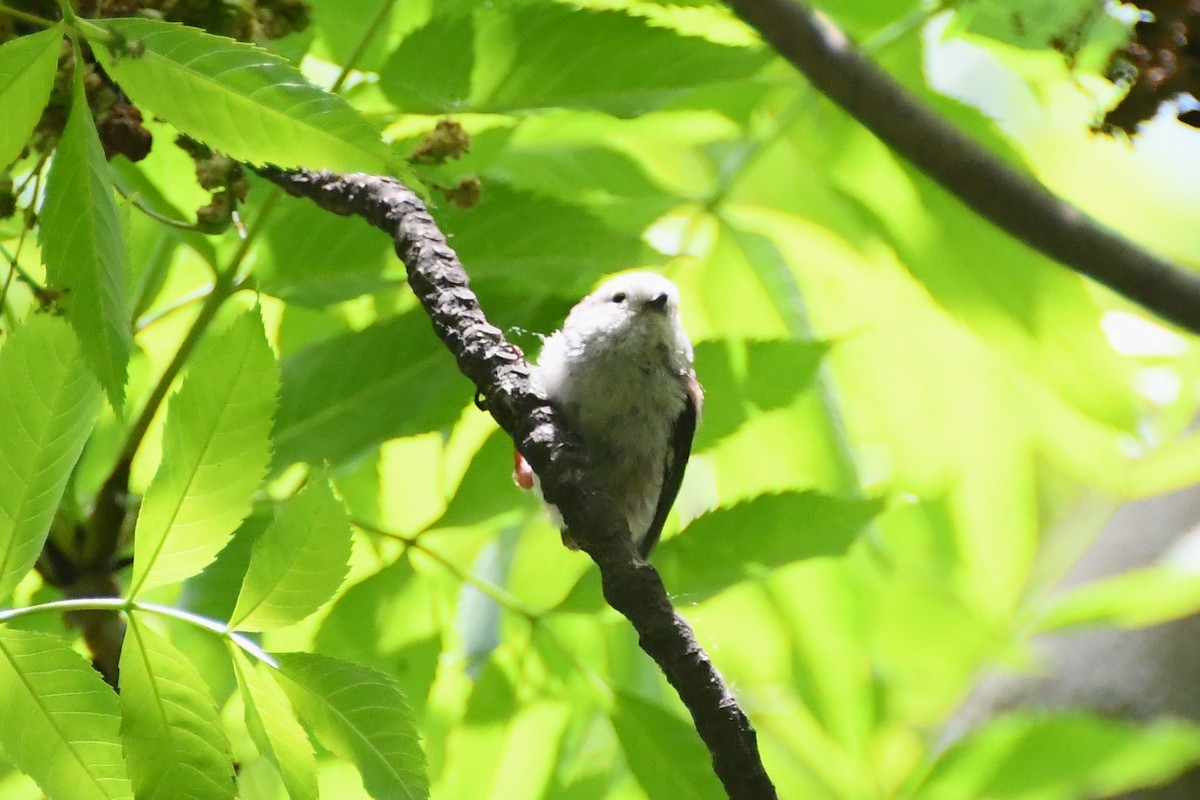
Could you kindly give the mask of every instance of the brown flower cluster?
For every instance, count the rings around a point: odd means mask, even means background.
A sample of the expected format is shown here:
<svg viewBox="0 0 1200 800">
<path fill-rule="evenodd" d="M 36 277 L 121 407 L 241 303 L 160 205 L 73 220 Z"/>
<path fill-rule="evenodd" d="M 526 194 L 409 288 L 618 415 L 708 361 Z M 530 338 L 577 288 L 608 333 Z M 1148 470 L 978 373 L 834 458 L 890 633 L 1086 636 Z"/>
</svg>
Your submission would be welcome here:
<svg viewBox="0 0 1200 800">
<path fill-rule="evenodd" d="M 1190 94 L 1200 100 L 1200 0 L 1137 0 L 1136 4 L 1144 13 L 1136 24 L 1133 37 L 1127 45 L 1114 53 L 1110 65 L 1110 74 L 1117 80 L 1130 83 L 1129 93 L 1104 117 L 1104 127 L 1111 130 L 1120 129 L 1131 135 L 1135 134 L 1139 124 L 1155 115 L 1162 104 L 1173 100 L 1182 94 Z M 1194 127 L 1200 127 L 1200 110 L 1181 111 L 1179 120 Z"/>
<path fill-rule="evenodd" d="M 185 24 L 238 40 L 264 42 L 302 30 L 309 24 L 311 9 L 307 0 L 76 0 L 76 12 L 86 19 L 142 15 Z M 82 81 L 106 158 L 111 159 L 120 154 L 134 163 L 147 157 L 153 144 L 153 135 L 144 125 L 143 114 L 108 77 L 85 45 L 83 49 Z M 76 64 L 71 44 L 64 39 L 51 98 L 21 158 L 31 155 L 45 159 L 56 146 L 66 122 Z M 57 20 L 59 11 L 56 0 L 10 0 L 8 6 L 35 18 Z M 0 44 L 18 37 L 41 29 L 17 17 L 0 15 Z M 9 174 L 0 165 L 0 218 L 16 212 L 16 205 L 7 201 L 2 187 Z M 240 173 L 215 181 L 221 191 L 234 186 L 244 194 Z M 196 154 L 184 147 L 197 161 L 197 172 L 211 171 L 210 154 Z"/>
</svg>

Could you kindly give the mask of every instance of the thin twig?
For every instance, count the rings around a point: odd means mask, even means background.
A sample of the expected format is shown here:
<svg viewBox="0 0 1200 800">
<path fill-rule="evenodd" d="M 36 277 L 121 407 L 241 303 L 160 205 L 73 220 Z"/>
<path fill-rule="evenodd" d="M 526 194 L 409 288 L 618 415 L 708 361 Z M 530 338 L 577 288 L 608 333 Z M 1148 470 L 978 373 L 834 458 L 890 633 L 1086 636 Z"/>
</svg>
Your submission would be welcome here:
<svg viewBox="0 0 1200 800">
<path fill-rule="evenodd" d="M 460 567 L 450 559 L 431 548 L 416 537 L 387 530 L 359 518 L 351 518 L 351 525 L 365 532 L 402 543 L 408 548 L 414 549 L 428 557 L 448 572 L 461 583 L 470 585 L 507 610 L 524 618 L 531 623 L 537 622 L 538 615 L 523 606 L 520 601 L 501 587 Z"/>
<path fill-rule="evenodd" d="M 527 622 L 532 633 L 539 634 L 548 639 L 564 658 L 568 660 L 598 695 L 608 702 L 612 701 L 614 693 L 601 676 L 581 659 L 577 651 L 568 645 L 548 624 L 545 617 L 527 608 L 514 596 L 499 586 L 461 567 L 420 540 L 420 534 L 410 536 L 386 530 L 358 519 L 351 519 L 351 524 L 363 531 L 401 542 L 407 547 L 424 554 L 463 584 L 470 585 L 495 602 L 502 608 L 522 618 Z"/>
</svg>

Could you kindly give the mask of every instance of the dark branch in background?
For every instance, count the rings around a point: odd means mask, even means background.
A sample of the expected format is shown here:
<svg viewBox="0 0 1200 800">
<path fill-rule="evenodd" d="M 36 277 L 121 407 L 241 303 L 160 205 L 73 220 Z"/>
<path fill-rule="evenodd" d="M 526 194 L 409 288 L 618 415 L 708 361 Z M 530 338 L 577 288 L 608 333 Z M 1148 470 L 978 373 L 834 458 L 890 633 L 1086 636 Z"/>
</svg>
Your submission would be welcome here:
<svg viewBox="0 0 1200 800">
<path fill-rule="evenodd" d="M 726 0 L 727 5 L 814 85 L 892 148 L 986 219 L 1024 243 L 1076 271 L 1094 279 L 1164 319 L 1200 334 L 1200 277 L 1146 251 L 1092 219 L 985 150 L 913 96 L 852 43 L 834 24 L 809 6 L 792 0 Z"/>
<path fill-rule="evenodd" d="M 457 359 L 459 369 L 476 385 L 485 406 L 518 446 L 539 476 L 545 496 L 558 507 L 579 545 L 595 560 L 601 571 L 603 591 L 609 604 L 629 619 L 639 635 L 640 645 L 658 664 L 691 713 L 698 732 L 711 753 L 715 771 L 731 798 L 774 798 L 777 794 L 762 764 L 754 730 L 685 620 L 674 611 L 657 571 L 636 557 L 624 522 L 603 497 L 589 489 L 587 458 L 569 432 L 560 427 L 552 407 L 530 387 L 529 367 L 520 352 L 484 316 L 460 262 L 417 196 L 396 180 L 359 174 L 291 173 L 267 169 L 261 173 L 294 195 L 307 197 L 334 214 L 359 216 L 393 237 L 396 251 L 406 265 L 410 284 L 432 320 L 435 331 Z"/>
</svg>

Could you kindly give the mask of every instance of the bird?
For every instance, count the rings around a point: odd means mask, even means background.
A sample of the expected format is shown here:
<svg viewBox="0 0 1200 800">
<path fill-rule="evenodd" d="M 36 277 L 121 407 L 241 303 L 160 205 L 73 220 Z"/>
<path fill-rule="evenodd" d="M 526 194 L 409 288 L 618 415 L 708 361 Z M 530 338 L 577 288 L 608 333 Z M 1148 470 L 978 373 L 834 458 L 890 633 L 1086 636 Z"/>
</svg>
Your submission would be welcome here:
<svg viewBox="0 0 1200 800">
<path fill-rule="evenodd" d="M 678 288 L 666 277 L 641 270 L 614 276 L 576 304 L 560 329 L 547 337 L 530 375 L 535 387 L 543 393 L 568 428 L 580 438 L 590 460 L 592 484 L 609 497 L 626 523 L 638 554 L 646 560 L 659 540 L 663 525 L 680 489 L 703 404 L 703 391 L 694 371 L 694 350 L 681 322 Z M 518 449 L 514 452 L 514 479 L 521 488 L 541 491 L 535 474 Z M 544 503 L 560 529 L 564 546 L 579 549 L 553 504 Z"/>
</svg>

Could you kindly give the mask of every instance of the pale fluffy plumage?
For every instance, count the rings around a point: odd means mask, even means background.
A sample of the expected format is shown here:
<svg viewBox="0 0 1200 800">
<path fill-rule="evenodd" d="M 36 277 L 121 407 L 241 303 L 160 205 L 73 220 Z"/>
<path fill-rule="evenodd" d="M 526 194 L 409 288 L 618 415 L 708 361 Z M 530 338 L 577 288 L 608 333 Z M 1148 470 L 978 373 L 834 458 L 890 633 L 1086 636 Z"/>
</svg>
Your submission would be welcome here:
<svg viewBox="0 0 1200 800">
<path fill-rule="evenodd" d="M 644 556 L 658 539 L 663 519 L 678 490 L 699 411 L 700 393 L 692 370 L 693 349 L 680 324 L 677 287 L 663 276 L 641 272 L 616 276 L 575 306 L 561 330 L 547 338 L 532 376 L 587 447 L 600 486 L 617 504 Z"/>
</svg>

